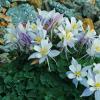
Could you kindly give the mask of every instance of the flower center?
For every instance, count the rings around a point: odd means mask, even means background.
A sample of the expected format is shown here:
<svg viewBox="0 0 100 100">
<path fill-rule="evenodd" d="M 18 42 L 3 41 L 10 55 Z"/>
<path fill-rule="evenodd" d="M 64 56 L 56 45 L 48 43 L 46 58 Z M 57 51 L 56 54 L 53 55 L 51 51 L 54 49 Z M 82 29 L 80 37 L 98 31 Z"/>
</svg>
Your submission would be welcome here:
<svg viewBox="0 0 100 100">
<path fill-rule="evenodd" d="M 75 76 L 79 77 L 81 74 L 81 72 L 79 71 L 77 72 L 75 72 Z"/>
<path fill-rule="evenodd" d="M 31 25 L 31 26 L 33 30 L 35 30 L 37 26 L 34 24 Z"/>
<path fill-rule="evenodd" d="M 42 55 L 43 56 L 47 55 L 48 51 L 48 49 L 46 48 L 41 48 L 40 52 Z"/>
<path fill-rule="evenodd" d="M 66 38 L 65 36 L 66 40 L 70 41 L 72 38 L 72 33 L 71 32 L 67 32 L 66 34 Z"/>
<path fill-rule="evenodd" d="M 100 83 L 96 83 L 95 85 L 96 89 L 100 89 Z"/>
<path fill-rule="evenodd" d="M 95 50 L 98 52 L 100 52 L 100 46 L 99 45 L 95 47 Z"/>
<path fill-rule="evenodd" d="M 72 25 L 72 29 L 77 29 L 78 27 L 76 23 L 73 23 Z"/>
<path fill-rule="evenodd" d="M 35 39 L 36 42 L 39 43 L 41 42 L 42 38 L 39 36 L 38 35 Z"/>
</svg>

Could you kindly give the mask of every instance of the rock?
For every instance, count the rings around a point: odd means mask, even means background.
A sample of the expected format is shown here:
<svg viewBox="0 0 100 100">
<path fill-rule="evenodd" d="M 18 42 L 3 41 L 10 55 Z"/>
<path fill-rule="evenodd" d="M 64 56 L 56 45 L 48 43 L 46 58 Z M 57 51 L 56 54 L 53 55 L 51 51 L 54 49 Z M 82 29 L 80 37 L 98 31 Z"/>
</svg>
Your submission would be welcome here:
<svg viewBox="0 0 100 100">
<path fill-rule="evenodd" d="M 34 20 L 36 18 L 37 14 L 33 6 L 31 6 L 28 4 L 21 4 L 21 5 L 11 8 L 9 8 L 6 14 L 6 15 L 11 16 L 12 22 L 13 24 L 17 24 L 17 23 L 30 21 Z"/>
</svg>

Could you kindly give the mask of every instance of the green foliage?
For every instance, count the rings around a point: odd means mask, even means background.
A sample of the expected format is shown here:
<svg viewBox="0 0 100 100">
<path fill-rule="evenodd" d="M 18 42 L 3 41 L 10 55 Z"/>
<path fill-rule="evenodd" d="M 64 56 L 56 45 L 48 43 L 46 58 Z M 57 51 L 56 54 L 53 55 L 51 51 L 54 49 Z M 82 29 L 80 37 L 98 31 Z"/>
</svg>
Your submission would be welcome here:
<svg viewBox="0 0 100 100">
<path fill-rule="evenodd" d="M 80 98 L 80 96 L 84 88 L 85 87 L 79 86 L 78 89 L 76 89 L 70 80 L 66 78 L 65 72 L 67 71 L 69 65 L 70 65 L 71 57 L 69 57 L 70 59 L 66 60 L 66 58 L 64 54 L 61 54 L 57 59 L 56 57 L 57 64 L 52 60 L 51 59 L 49 60 L 50 64 L 51 72 L 48 71 L 48 67 L 47 63 L 46 63 L 39 65 L 38 64 L 34 65 L 30 65 L 30 62 L 27 61 L 27 55 L 22 55 L 18 57 L 13 61 L 9 64 L 4 64 L 0 69 L 0 100 L 65 100 L 68 98 L 70 98 L 70 100 L 87 100 L 84 98 Z M 93 100 L 92 96 L 86 99 L 89 100 Z"/>
</svg>

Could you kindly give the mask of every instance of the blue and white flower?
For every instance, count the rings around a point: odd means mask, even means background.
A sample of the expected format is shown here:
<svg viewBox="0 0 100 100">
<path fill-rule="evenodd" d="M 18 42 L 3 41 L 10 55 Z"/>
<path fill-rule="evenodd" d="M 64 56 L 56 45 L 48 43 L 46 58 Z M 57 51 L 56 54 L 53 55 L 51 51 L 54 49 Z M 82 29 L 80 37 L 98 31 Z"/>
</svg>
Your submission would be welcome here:
<svg viewBox="0 0 100 100">
<path fill-rule="evenodd" d="M 88 77 L 87 84 L 90 86 L 86 88 L 83 92 L 81 96 L 81 97 L 88 96 L 92 95 L 94 92 L 95 96 L 95 100 L 100 100 L 100 74 L 97 74 L 93 73 L 90 69 L 88 72 Z"/>
<path fill-rule="evenodd" d="M 73 33 L 72 34 L 70 23 L 67 18 L 66 19 L 65 23 L 60 25 L 57 29 L 56 31 L 55 29 L 55 33 L 58 35 L 61 40 L 58 44 L 59 47 L 62 47 L 67 48 L 68 45 L 70 48 L 73 48 L 75 44 L 77 41 L 77 39 Z"/>
<path fill-rule="evenodd" d="M 31 55 L 29 58 L 30 59 L 34 59 L 35 58 L 39 59 L 39 62 L 40 64 L 44 62 L 45 61 L 47 61 L 49 65 L 48 58 L 48 57 L 52 58 L 52 59 L 60 54 L 61 53 L 57 50 L 51 50 L 52 46 L 52 43 L 48 41 L 48 39 L 45 40 L 42 40 L 40 45 L 36 45 L 35 44 L 34 49 L 36 52 L 32 54 Z"/>
<path fill-rule="evenodd" d="M 100 37 L 98 38 L 97 38 L 93 41 L 91 45 L 87 50 L 88 55 L 92 57 L 100 57 Z"/>
<path fill-rule="evenodd" d="M 41 20 L 42 24 L 44 27 L 44 29 L 48 30 L 52 28 L 52 26 L 53 26 L 59 22 L 60 22 L 60 21 L 63 17 L 63 15 L 59 13 L 54 10 L 50 11 L 51 12 L 46 11 L 42 11 L 39 9 L 38 8 L 39 18 Z"/>
<path fill-rule="evenodd" d="M 84 67 L 83 69 L 82 66 L 79 64 L 78 63 L 73 57 L 72 60 L 70 67 L 69 65 L 69 67 L 70 71 L 66 72 L 67 75 L 69 79 L 72 79 L 74 84 L 75 84 L 76 88 L 78 86 L 78 82 L 79 82 L 84 85 L 86 86 L 88 84 L 83 84 L 86 82 L 86 78 L 85 78 L 87 75 L 87 69 L 89 68 Z"/>
</svg>

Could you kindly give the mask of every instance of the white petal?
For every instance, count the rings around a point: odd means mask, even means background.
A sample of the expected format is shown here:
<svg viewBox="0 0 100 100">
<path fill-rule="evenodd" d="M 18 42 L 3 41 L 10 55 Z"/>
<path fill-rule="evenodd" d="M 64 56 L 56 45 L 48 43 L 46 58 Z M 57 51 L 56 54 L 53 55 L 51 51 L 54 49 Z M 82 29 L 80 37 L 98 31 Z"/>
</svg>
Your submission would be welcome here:
<svg viewBox="0 0 100 100">
<path fill-rule="evenodd" d="M 90 88 L 86 88 L 83 92 L 81 96 L 81 97 L 88 96 L 92 95 L 94 91 L 91 91 Z"/>
<path fill-rule="evenodd" d="M 48 39 L 46 40 L 42 40 L 41 43 L 42 48 L 46 47 L 46 48 L 50 49 L 52 47 L 52 43 L 48 43 Z"/>
<path fill-rule="evenodd" d="M 39 64 L 43 63 L 45 61 L 46 57 L 42 57 L 39 61 Z"/>
<path fill-rule="evenodd" d="M 74 80 L 72 81 L 76 88 L 77 88 L 78 84 L 78 81 L 76 79 L 72 79 Z"/>
<path fill-rule="evenodd" d="M 65 31 L 62 25 L 61 24 L 58 28 L 58 29 L 61 33 L 65 34 Z"/>
<path fill-rule="evenodd" d="M 72 56 L 72 59 L 71 64 L 75 66 L 79 65 L 78 64 L 78 63 Z"/>
<path fill-rule="evenodd" d="M 94 86 L 96 81 L 95 80 L 95 75 L 92 70 L 93 69 L 89 69 L 88 72 L 88 81 L 87 81 L 89 85 Z"/>
<path fill-rule="evenodd" d="M 75 17 L 71 17 L 71 24 L 76 23 L 76 18 Z"/>
<path fill-rule="evenodd" d="M 95 77 L 96 82 L 99 83 L 100 83 L 100 74 L 97 74 Z"/>
<path fill-rule="evenodd" d="M 82 77 L 76 77 L 77 80 L 80 81 L 82 80 Z"/>
<path fill-rule="evenodd" d="M 95 92 L 95 100 L 100 100 L 100 91 L 99 90 Z"/>
<path fill-rule="evenodd" d="M 48 55 L 52 58 L 53 57 L 55 57 L 59 55 L 61 53 L 57 50 L 51 50 Z"/>
<path fill-rule="evenodd" d="M 88 66 L 87 66 L 83 68 L 82 67 L 82 71 L 87 71 L 94 65 L 90 65 Z"/>
<path fill-rule="evenodd" d="M 67 41 L 68 40 L 64 39 L 63 44 L 63 46 L 67 46 Z"/>
<path fill-rule="evenodd" d="M 81 71 L 81 76 L 83 77 L 87 76 L 87 72 L 85 71 Z"/>
<path fill-rule="evenodd" d="M 71 79 L 75 78 L 75 75 L 70 71 L 69 71 L 66 73 L 69 79 Z"/>
<path fill-rule="evenodd" d="M 69 68 L 73 73 L 76 72 L 76 68 L 72 65 L 70 65 Z"/>
<path fill-rule="evenodd" d="M 21 32 L 26 32 L 24 27 L 23 27 L 22 23 L 20 23 L 18 24 L 18 28 L 19 28 Z"/>
<path fill-rule="evenodd" d="M 43 40 L 41 41 L 41 45 L 44 49 L 44 47 L 48 47 L 48 40 Z"/>
<path fill-rule="evenodd" d="M 71 24 L 68 18 L 65 18 L 65 21 L 67 25 L 66 24 L 66 29 L 69 30 L 71 29 Z"/>
<path fill-rule="evenodd" d="M 94 86 L 95 83 L 93 79 L 91 78 L 89 78 L 87 82 L 89 85 Z"/>
<path fill-rule="evenodd" d="M 81 71 L 81 66 L 82 65 L 78 64 L 76 65 L 77 71 Z"/>
<path fill-rule="evenodd" d="M 97 89 L 94 87 L 90 87 L 90 88 L 91 91 L 95 91 Z"/>
<path fill-rule="evenodd" d="M 34 50 L 40 52 L 40 49 L 42 49 L 38 46 L 34 46 Z"/>
<path fill-rule="evenodd" d="M 89 87 L 88 82 L 87 84 L 87 79 L 86 78 L 82 78 L 82 80 L 80 82 L 83 86 L 88 87 Z"/>
<path fill-rule="evenodd" d="M 37 58 L 41 58 L 42 57 L 41 54 L 36 52 L 37 53 L 32 53 L 34 54 L 30 55 L 28 59 Z"/>
</svg>

